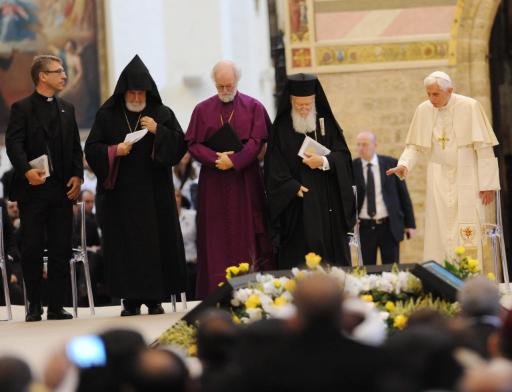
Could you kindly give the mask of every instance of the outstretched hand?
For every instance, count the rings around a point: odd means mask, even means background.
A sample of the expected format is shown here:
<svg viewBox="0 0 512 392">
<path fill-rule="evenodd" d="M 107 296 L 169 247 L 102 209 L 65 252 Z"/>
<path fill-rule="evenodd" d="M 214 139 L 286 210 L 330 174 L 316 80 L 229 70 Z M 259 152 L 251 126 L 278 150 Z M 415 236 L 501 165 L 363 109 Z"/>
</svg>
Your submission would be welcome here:
<svg viewBox="0 0 512 392">
<path fill-rule="evenodd" d="M 386 171 L 386 175 L 390 176 L 391 175 L 395 174 L 396 175 L 402 180 L 407 176 L 408 171 L 406 167 L 405 166 L 399 165 L 399 166 L 389 169 Z"/>
</svg>

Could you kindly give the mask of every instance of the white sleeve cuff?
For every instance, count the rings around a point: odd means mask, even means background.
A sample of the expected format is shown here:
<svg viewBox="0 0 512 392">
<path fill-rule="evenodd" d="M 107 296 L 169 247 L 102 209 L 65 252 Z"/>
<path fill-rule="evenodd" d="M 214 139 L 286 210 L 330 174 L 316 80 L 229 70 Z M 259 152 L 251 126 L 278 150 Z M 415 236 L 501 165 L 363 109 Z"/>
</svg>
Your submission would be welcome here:
<svg viewBox="0 0 512 392">
<path fill-rule="evenodd" d="M 324 156 L 322 156 L 323 164 L 319 169 L 326 171 L 330 170 L 330 167 L 328 159 Z"/>
</svg>

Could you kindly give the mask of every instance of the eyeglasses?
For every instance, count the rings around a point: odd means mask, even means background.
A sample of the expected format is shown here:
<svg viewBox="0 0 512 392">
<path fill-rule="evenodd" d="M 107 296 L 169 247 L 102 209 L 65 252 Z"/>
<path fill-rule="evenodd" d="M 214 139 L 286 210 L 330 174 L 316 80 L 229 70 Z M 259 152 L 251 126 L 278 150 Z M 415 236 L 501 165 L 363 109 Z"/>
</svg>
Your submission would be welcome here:
<svg viewBox="0 0 512 392">
<path fill-rule="evenodd" d="M 65 73 L 65 70 L 62 68 L 60 68 L 56 70 L 45 70 L 41 72 L 48 73 L 61 74 Z"/>
</svg>

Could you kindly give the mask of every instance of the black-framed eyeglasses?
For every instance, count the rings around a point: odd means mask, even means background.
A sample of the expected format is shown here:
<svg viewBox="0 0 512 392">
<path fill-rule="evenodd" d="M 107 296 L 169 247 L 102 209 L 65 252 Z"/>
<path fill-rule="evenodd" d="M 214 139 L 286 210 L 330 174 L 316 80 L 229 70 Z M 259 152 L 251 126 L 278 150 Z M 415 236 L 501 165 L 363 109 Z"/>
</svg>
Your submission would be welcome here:
<svg viewBox="0 0 512 392">
<path fill-rule="evenodd" d="M 41 71 L 45 73 L 50 73 L 61 74 L 65 73 L 65 70 L 62 68 L 55 70 L 47 70 Z"/>
</svg>

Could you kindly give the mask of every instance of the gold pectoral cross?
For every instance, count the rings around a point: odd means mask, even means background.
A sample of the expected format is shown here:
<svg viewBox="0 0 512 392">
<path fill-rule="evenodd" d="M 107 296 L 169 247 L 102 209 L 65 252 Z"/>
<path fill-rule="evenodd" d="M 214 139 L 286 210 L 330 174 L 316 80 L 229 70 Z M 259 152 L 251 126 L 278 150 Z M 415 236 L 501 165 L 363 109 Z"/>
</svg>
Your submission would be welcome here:
<svg viewBox="0 0 512 392">
<path fill-rule="evenodd" d="M 443 150 L 445 149 L 445 146 L 447 142 L 449 142 L 450 139 L 448 138 L 447 137 L 444 131 L 440 138 L 439 136 L 437 139 L 438 141 L 441 145 Z"/>
</svg>

